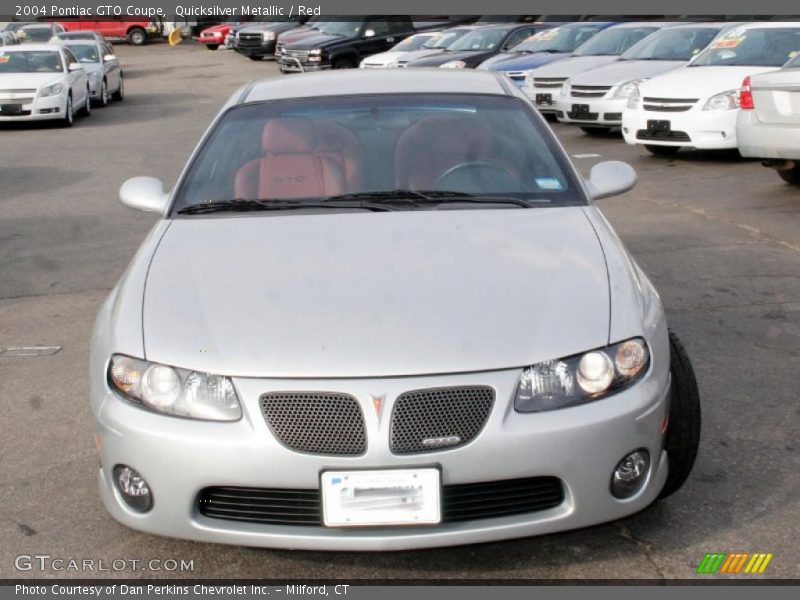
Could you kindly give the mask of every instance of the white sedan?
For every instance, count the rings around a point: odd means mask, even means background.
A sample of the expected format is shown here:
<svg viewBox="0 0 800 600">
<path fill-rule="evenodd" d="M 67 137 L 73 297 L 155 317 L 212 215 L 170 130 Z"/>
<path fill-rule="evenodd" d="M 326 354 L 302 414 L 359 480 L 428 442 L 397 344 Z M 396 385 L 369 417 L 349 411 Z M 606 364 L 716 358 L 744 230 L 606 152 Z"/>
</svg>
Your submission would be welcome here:
<svg viewBox="0 0 800 600">
<path fill-rule="evenodd" d="M 47 120 L 58 120 L 67 128 L 73 124 L 75 111 L 79 110 L 87 117 L 91 110 L 88 78 L 82 66 L 71 50 L 60 44 L 31 44 L 4 48 L 0 52 L 0 122 Z"/>
<path fill-rule="evenodd" d="M 746 78 L 740 94 L 740 106 L 737 123 L 737 136 L 740 154 L 746 157 L 763 158 L 765 165 L 775 168 L 782 179 L 789 183 L 800 184 L 800 52 L 780 70 Z"/>
<path fill-rule="evenodd" d="M 745 24 L 729 31 L 714 42 L 685 67 L 654 78 L 640 85 L 630 98 L 623 114 L 623 133 L 626 143 L 644 145 L 652 154 L 671 155 L 684 146 L 699 149 L 734 149 L 738 146 L 736 130 L 737 114 L 739 106 L 739 89 L 745 77 L 775 70 L 793 57 L 800 48 L 800 22 L 769 22 Z"/>
<path fill-rule="evenodd" d="M 405 39 L 392 47 L 389 51 L 373 55 L 363 59 L 360 64 L 360 68 L 386 68 L 397 67 L 397 61 L 407 53 L 422 49 L 425 44 L 442 35 L 440 32 L 426 32 L 413 35 Z"/>
</svg>

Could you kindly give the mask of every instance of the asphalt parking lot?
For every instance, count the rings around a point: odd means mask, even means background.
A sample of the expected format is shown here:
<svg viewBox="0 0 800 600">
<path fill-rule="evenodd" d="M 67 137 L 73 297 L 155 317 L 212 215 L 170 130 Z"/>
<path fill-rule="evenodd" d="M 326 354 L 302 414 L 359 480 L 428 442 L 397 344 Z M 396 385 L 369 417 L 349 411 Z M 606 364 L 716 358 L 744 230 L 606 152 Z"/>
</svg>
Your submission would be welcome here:
<svg viewBox="0 0 800 600">
<path fill-rule="evenodd" d="M 682 152 L 673 159 L 652 158 L 644 149 L 627 146 L 616 136 L 588 137 L 576 128 L 553 127 L 584 173 L 598 160 L 620 159 L 630 162 L 639 173 L 639 185 L 628 195 L 602 201 L 601 209 L 661 292 L 672 328 L 681 336 L 693 360 L 703 400 L 703 439 L 694 473 L 681 492 L 626 520 L 580 531 L 486 545 L 422 551 L 376 554 L 277 551 L 194 543 L 145 535 L 120 526 L 105 513 L 97 493 L 96 454 L 92 440 L 87 378 L 90 331 L 97 309 L 122 272 L 155 218 L 123 208 L 116 198 L 120 183 L 134 175 L 152 175 L 172 184 L 210 119 L 233 90 L 248 79 L 279 75 L 273 62 L 252 62 L 229 51 L 210 52 L 191 43 L 172 48 L 162 44 L 139 48 L 117 46 L 126 76 L 127 99 L 78 120 L 72 130 L 16 125 L 0 126 L 0 346 L 62 346 L 54 356 L 0 357 L 0 578 L 36 577 L 367 578 L 690 578 L 705 552 L 774 552 L 766 577 L 800 578 L 800 407 L 797 389 L 800 366 L 800 189 L 788 187 L 770 170 L 728 154 Z M 69 559 L 172 559 L 193 561 L 194 570 L 97 572 L 16 570 L 15 556 L 40 554 Z"/>
</svg>

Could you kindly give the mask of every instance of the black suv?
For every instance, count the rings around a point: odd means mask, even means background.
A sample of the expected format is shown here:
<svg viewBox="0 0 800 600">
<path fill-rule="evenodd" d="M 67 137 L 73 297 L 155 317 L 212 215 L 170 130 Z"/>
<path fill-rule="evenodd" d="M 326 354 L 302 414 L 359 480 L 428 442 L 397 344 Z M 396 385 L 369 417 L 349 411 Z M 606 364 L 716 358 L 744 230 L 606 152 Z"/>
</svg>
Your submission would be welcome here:
<svg viewBox="0 0 800 600">
<path fill-rule="evenodd" d="M 317 29 L 287 43 L 278 42 L 276 57 L 282 73 L 295 72 L 314 71 L 332 68 L 352 68 L 357 67 L 361 59 L 367 56 L 386 51 L 416 31 L 410 16 L 367 16 L 338 21 L 326 21 L 316 24 Z"/>
</svg>

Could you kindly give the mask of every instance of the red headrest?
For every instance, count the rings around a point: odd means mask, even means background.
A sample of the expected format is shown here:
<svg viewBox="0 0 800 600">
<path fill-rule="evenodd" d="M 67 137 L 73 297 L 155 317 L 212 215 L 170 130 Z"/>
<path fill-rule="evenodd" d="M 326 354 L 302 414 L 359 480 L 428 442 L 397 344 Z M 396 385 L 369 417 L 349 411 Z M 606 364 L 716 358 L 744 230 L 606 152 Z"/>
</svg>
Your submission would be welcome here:
<svg viewBox="0 0 800 600">
<path fill-rule="evenodd" d="M 304 117 L 271 118 L 264 127 L 262 135 L 262 149 L 269 154 L 307 154 L 313 152 L 317 143 L 317 135 L 312 121 Z"/>
</svg>

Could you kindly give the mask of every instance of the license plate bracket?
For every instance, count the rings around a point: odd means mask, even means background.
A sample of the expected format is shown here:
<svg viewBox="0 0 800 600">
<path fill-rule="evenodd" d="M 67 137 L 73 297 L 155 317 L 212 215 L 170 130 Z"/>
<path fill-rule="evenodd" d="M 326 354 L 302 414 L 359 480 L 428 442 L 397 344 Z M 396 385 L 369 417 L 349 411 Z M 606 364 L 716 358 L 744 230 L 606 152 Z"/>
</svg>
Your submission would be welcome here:
<svg viewBox="0 0 800 600">
<path fill-rule="evenodd" d="M 662 133 L 662 134 L 671 132 L 671 122 L 668 120 L 647 120 L 647 129 L 649 133 Z"/>
<path fill-rule="evenodd" d="M 441 470 L 435 467 L 411 468 L 350 470 L 325 470 L 320 475 L 320 484 L 323 512 L 323 522 L 326 527 L 334 527 L 404 526 L 437 524 L 441 522 Z"/>
<path fill-rule="evenodd" d="M 535 104 L 544 104 L 548 105 L 552 104 L 552 94 L 548 93 L 537 93 L 535 96 Z"/>
<path fill-rule="evenodd" d="M 0 107 L 0 114 L 13 115 L 18 115 L 22 113 L 22 104 L 2 104 Z"/>
<path fill-rule="evenodd" d="M 573 114 L 578 115 L 589 115 L 590 111 L 590 107 L 589 104 L 572 104 L 572 110 Z"/>
</svg>

